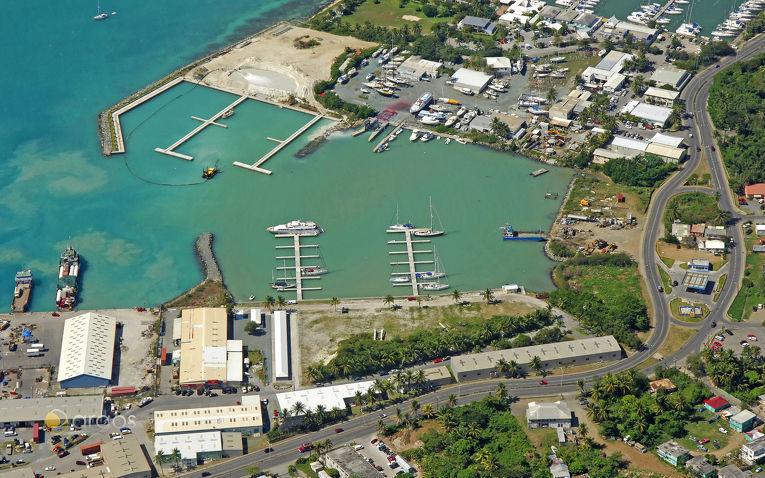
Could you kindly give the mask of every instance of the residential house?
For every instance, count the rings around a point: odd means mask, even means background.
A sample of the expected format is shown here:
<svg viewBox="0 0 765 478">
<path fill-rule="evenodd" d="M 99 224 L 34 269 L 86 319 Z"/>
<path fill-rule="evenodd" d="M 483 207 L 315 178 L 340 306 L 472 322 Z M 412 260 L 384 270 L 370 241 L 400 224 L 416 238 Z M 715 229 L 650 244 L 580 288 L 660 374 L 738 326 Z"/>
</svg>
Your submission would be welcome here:
<svg viewBox="0 0 765 478">
<path fill-rule="evenodd" d="M 717 471 L 715 467 L 711 465 L 705 457 L 701 455 L 692 458 L 685 463 L 685 468 L 690 470 L 697 476 L 701 478 L 710 478 L 714 477 Z"/>
<path fill-rule="evenodd" d="M 565 427 L 570 429 L 572 422 L 572 412 L 567 406 L 565 402 L 559 401 L 552 403 L 546 403 L 530 402 L 526 412 L 526 416 L 529 428 Z"/>
<path fill-rule="evenodd" d="M 750 442 L 743 444 L 741 448 L 741 457 L 746 463 L 753 464 L 765 458 L 765 437 L 760 437 Z"/>
<path fill-rule="evenodd" d="M 706 224 L 694 224 L 691 226 L 690 233 L 691 235 L 697 237 L 704 237 L 704 232 L 706 228 Z"/>
<path fill-rule="evenodd" d="M 665 379 L 655 380 L 650 382 L 649 385 L 652 393 L 656 393 L 660 389 L 665 391 L 669 393 L 676 391 L 678 389 L 676 387 L 670 379 L 664 378 Z"/>
<path fill-rule="evenodd" d="M 715 396 L 711 398 L 704 400 L 704 407 L 713 412 L 717 412 L 730 407 L 730 402 L 719 396 Z"/>
<path fill-rule="evenodd" d="M 750 199 L 760 199 L 765 198 L 765 183 L 758 183 L 754 184 L 745 186 L 745 196 Z"/>
<path fill-rule="evenodd" d="M 729 465 L 722 468 L 718 469 L 718 478 L 748 478 L 752 475 L 744 472 L 734 465 Z"/>
<path fill-rule="evenodd" d="M 683 464 L 690 458 L 690 454 L 689 450 L 682 446 L 674 440 L 670 440 L 661 444 L 657 448 L 658 456 L 674 466 L 678 466 Z"/>
<path fill-rule="evenodd" d="M 698 247 L 699 251 L 703 251 L 716 253 L 720 253 L 724 252 L 726 248 L 724 242 L 720 240 L 703 240 L 698 243 Z"/>
<path fill-rule="evenodd" d="M 682 240 L 684 238 L 690 236 L 690 225 L 681 223 L 676 220 L 671 227 L 671 234 L 677 238 Z"/>
<path fill-rule="evenodd" d="M 461 30 L 467 28 L 469 28 L 479 32 L 485 33 L 490 35 L 494 33 L 497 25 L 488 19 L 479 17 L 471 16 L 466 16 L 457 24 L 457 28 Z"/>
<path fill-rule="evenodd" d="M 754 413 L 749 410 L 744 410 L 739 413 L 731 417 L 729 422 L 731 427 L 738 432 L 746 432 L 752 429 L 757 419 L 757 417 Z"/>
</svg>

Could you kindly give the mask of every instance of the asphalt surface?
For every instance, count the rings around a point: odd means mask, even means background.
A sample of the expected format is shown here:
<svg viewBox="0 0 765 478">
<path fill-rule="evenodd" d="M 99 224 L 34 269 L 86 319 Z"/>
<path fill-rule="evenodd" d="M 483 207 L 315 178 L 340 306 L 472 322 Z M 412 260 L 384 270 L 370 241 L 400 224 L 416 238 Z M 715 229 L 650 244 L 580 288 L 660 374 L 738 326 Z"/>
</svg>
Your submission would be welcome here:
<svg viewBox="0 0 765 478">
<path fill-rule="evenodd" d="M 720 207 L 734 214 L 734 238 L 737 244 L 730 256 L 728 279 L 720 295 L 716 306 L 704 321 L 692 325 L 699 330 L 686 344 L 670 357 L 664 359 L 663 364 L 671 364 L 700 349 L 710 332 L 710 323 L 715 320 L 718 326 L 728 323 L 725 313 L 737 293 L 743 270 L 745 254 L 741 229 L 736 223 L 742 220 L 757 220 L 758 216 L 745 216 L 736 208 L 719 151 L 711 151 L 714 140 L 712 134 L 713 126 L 706 110 L 708 91 L 714 76 L 720 69 L 734 62 L 750 59 L 765 47 L 765 35 L 760 35 L 739 48 L 735 57 L 726 57 L 719 62 L 720 68 L 713 67 L 700 72 L 688 83 L 680 97 L 686 101 L 687 109 L 694 114 L 694 138 L 688 139 L 691 157 L 680 171 L 667 181 L 653 196 L 642 242 L 642 258 L 640 266 L 647 282 L 654 307 L 654 330 L 643 349 L 618 362 L 593 371 L 574 373 L 551 379 L 549 385 L 539 386 L 537 378 L 476 381 L 447 387 L 416 398 L 421 406 L 429 403 L 437 406 L 444 403 L 449 395 L 454 394 L 460 404 L 472 402 L 493 393 L 499 383 L 505 383 L 512 396 L 522 397 L 559 395 L 574 390 L 579 379 L 590 381 L 610 373 L 617 373 L 638 366 L 653 354 L 655 349 L 665 340 L 672 320 L 663 294 L 657 291 L 661 283 L 656 265 L 655 247 L 665 207 L 671 197 L 682 192 L 698 190 L 713 194 L 713 190 L 683 186 L 684 182 L 697 167 L 701 156 L 695 146 L 701 147 L 708 160 L 713 183 L 720 192 Z M 404 402 L 377 412 L 360 416 L 338 425 L 345 429 L 341 434 L 334 433 L 334 426 L 274 443 L 271 447 L 273 451 L 267 454 L 259 450 L 181 475 L 188 477 L 201 477 L 203 471 L 214 476 L 244 477 L 249 466 L 257 465 L 262 471 L 285 467 L 302 455 L 297 448 L 303 443 L 329 439 L 336 444 L 354 441 L 361 443 L 376 432 L 379 413 L 386 413 L 388 424 L 397 407 L 408 411 L 410 402 Z M 655 365 L 640 370 L 645 373 L 653 372 Z"/>
</svg>

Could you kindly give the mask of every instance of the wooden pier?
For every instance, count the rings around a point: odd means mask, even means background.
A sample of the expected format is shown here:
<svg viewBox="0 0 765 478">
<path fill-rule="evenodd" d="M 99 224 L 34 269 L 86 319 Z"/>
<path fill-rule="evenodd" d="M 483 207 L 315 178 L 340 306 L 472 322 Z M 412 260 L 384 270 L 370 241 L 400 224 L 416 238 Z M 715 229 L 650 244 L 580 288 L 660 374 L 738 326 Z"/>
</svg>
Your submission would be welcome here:
<svg viewBox="0 0 765 478">
<path fill-rule="evenodd" d="M 669 0 L 667 3 L 662 6 L 659 10 L 651 19 L 655 20 L 662 16 L 670 6 L 674 4 L 674 0 Z M 686 5 L 689 6 L 691 5 Z"/>
<path fill-rule="evenodd" d="M 393 130 L 390 134 L 385 136 L 375 147 L 372 152 L 379 152 L 380 147 L 387 141 L 390 141 L 392 137 L 398 129 L 402 127 L 406 121 L 406 119 L 402 119 L 393 129 Z M 380 131 L 386 127 L 387 127 L 387 123 L 385 123 L 385 126 L 377 131 Z M 371 141 L 374 136 L 371 136 L 369 141 Z"/>
<path fill-rule="evenodd" d="M 319 114 L 299 129 L 286 139 L 282 141 L 272 138 L 267 139 L 280 143 L 256 162 L 250 165 L 238 161 L 233 163 L 236 166 L 262 173 L 267 175 L 271 175 L 272 171 L 261 168 L 260 166 L 299 136 L 325 116 Z"/>
<path fill-rule="evenodd" d="M 191 161 L 194 157 L 175 152 L 174 150 L 211 124 L 222 125 L 215 123 L 217 120 L 227 112 L 247 99 L 249 98 L 245 94 L 210 118 L 205 120 L 199 118 L 193 117 L 192 118 L 202 121 L 202 124 L 201 124 L 167 148 L 155 148 L 156 152 Z"/>
<path fill-rule="evenodd" d="M 287 290 L 295 290 L 297 295 L 297 300 L 303 300 L 303 291 L 314 290 L 321 290 L 321 287 L 304 287 L 302 281 L 312 279 L 320 279 L 320 276 L 305 276 L 301 273 L 304 267 L 311 268 L 318 268 L 318 266 L 306 266 L 302 265 L 302 259 L 319 258 L 321 255 L 301 255 L 301 248 L 317 248 L 320 246 L 313 244 L 300 244 L 301 235 L 293 234 L 276 234 L 275 238 L 293 238 L 293 245 L 278 245 L 274 247 L 277 249 L 287 249 L 289 248 L 294 250 L 294 255 L 290 256 L 277 256 L 276 259 L 285 260 L 290 259 L 294 261 L 294 265 L 278 267 L 276 269 L 285 271 L 290 270 L 294 271 L 294 277 L 284 277 L 283 280 L 295 280 L 296 288 Z M 315 236 L 306 236 L 309 237 L 317 237 Z"/>
<path fill-rule="evenodd" d="M 408 259 L 406 262 L 396 261 L 390 262 L 391 265 L 409 265 L 409 272 L 399 273 L 394 272 L 390 275 L 409 275 L 410 283 L 394 283 L 393 286 L 407 286 L 411 285 L 412 289 L 412 296 L 419 296 L 419 286 L 417 278 L 416 264 L 432 264 L 435 262 L 426 260 L 420 261 L 415 260 L 415 254 L 433 252 L 429 250 L 414 250 L 413 243 L 428 243 L 432 241 L 428 240 L 412 240 L 412 230 L 388 230 L 387 233 L 404 233 L 405 241 L 389 241 L 389 244 L 406 244 L 406 251 L 389 251 L 389 255 L 406 254 Z"/>
</svg>

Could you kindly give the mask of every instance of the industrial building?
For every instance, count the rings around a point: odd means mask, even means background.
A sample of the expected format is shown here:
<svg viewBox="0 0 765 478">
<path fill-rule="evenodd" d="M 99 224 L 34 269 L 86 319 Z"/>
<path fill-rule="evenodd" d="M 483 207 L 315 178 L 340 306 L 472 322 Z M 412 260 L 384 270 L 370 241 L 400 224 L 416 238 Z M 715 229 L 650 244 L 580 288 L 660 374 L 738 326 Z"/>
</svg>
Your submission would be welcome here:
<svg viewBox="0 0 765 478">
<path fill-rule="evenodd" d="M 634 100 L 631 100 L 622 110 L 623 113 L 631 115 L 648 124 L 664 127 L 672 113 L 672 109 L 661 106 L 652 105 Z"/>
<path fill-rule="evenodd" d="M 228 317 L 225 307 L 217 308 L 202 308 L 186 309 L 182 310 L 180 346 L 181 354 L 179 380 L 180 386 L 199 386 L 211 384 L 218 385 L 225 383 L 228 378 L 227 372 L 228 362 Z M 241 354 L 232 354 L 233 361 L 241 360 Z M 237 367 L 235 363 L 231 363 L 233 367 Z M 238 366 L 241 369 L 241 362 Z"/>
<path fill-rule="evenodd" d="M 171 455 L 175 448 L 181 453 L 181 460 L 185 466 L 193 465 L 213 459 L 218 459 L 222 458 L 222 440 L 220 431 L 187 433 L 171 435 L 156 435 L 154 439 L 154 445 L 155 453 L 161 451 L 167 456 Z"/>
<path fill-rule="evenodd" d="M 549 117 L 552 119 L 569 119 L 572 117 L 574 109 L 579 101 L 579 99 L 575 97 L 569 96 L 564 96 L 561 101 L 552 105 L 549 110 Z"/>
<path fill-rule="evenodd" d="M 104 468 L 111 472 L 111 478 L 151 478 L 152 474 L 152 469 L 150 461 L 141 445 L 134 435 L 126 435 L 120 440 L 113 440 L 105 442 L 101 446 L 101 452 L 104 462 Z"/>
<path fill-rule="evenodd" d="M 654 87 L 650 87 L 644 92 L 644 97 L 649 98 L 655 103 L 661 105 L 671 107 L 679 96 L 680 92 Z"/>
<path fill-rule="evenodd" d="M 604 37 L 619 40 L 625 39 L 630 34 L 635 41 L 641 42 L 650 43 L 656 38 L 657 30 L 644 25 L 636 24 L 629 22 L 620 20 L 615 17 L 610 17 L 603 25 L 601 32 Z"/>
<path fill-rule="evenodd" d="M 315 411 L 319 405 L 323 406 L 327 411 L 334 409 L 346 409 L 348 400 L 349 401 L 355 396 L 357 392 L 364 394 L 374 385 L 374 381 L 359 381 L 326 387 L 312 388 L 286 392 L 277 393 L 276 398 L 280 409 L 293 411 L 295 404 L 299 402 L 303 405 L 306 411 L 310 410 Z"/>
<path fill-rule="evenodd" d="M 666 86 L 670 86 L 678 91 L 681 90 L 690 77 L 687 71 L 673 68 L 659 68 L 650 76 L 650 81 L 655 82 L 657 87 Z"/>
<path fill-rule="evenodd" d="M 348 446 L 344 446 L 328 452 L 324 455 L 325 467 L 337 469 L 340 474 L 340 478 L 348 478 L 355 475 L 359 478 L 379 478 L 381 474 L 361 455 Z"/>
<path fill-rule="evenodd" d="M 614 336 L 602 336 L 604 337 L 589 338 L 564 342 L 546 344 L 457 356 L 451 359 L 451 368 L 459 382 L 485 378 L 497 377 L 498 373 L 496 368 L 499 360 L 514 361 L 519 365 L 522 372 L 531 372 L 530 363 L 534 357 L 540 357 L 543 369 L 552 369 L 577 365 L 605 362 L 620 359 L 622 355 L 622 351 Z"/>
<path fill-rule="evenodd" d="M 245 405 L 233 405 L 186 409 L 154 411 L 154 429 L 156 435 L 182 434 L 191 432 L 214 431 L 237 432 L 248 435 L 262 433 L 263 418 L 259 400 Z"/>
<path fill-rule="evenodd" d="M 452 383 L 453 379 L 451 374 L 446 366 L 438 366 L 440 367 L 428 368 L 424 369 L 425 379 L 425 385 L 432 386 L 439 386 L 447 384 Z"/>
<path fill-rule="evenodd" d="M 78 423 L 87 424 L 100 423 L 105 419 L 104 414 L 103 399 L 102 395 L 83 395 L 81 396 L 33 398 L 16 400 L 0 400 L 0 425 L 7 426 L 31 426 L 35 423 L 45 424 L 53 429 L 60 427 L 67 427 L 75 418 Z"/>
<path fill-rule="evenodd" d="M 454 81 L 454 87 L 458 89 L 469 89 L 475 94 L 481 93 L 487 86 L 494 76 L 482 72 L 460 67 L 452 76 L 452 80 Z"/>
<path fill-rule="evenodd" d="M 405 78 L 418 81 L 425 77 L 432 78 L 437 78 L 439 74 L 439 70 L 443 67 L 443 63 L 424 59 L 418 56 L 409 56 L 399 67 L 397 71 L 399 75 Z"/>
<path fill-rule="evenodd" d="M 570 428 L 572 424 L 572 411 L 568 408 L 566 403 L 561 401 L 557 401 L 553 403 L 541 403 L 532 401 L 528 405 L 526 415 L 529 429 L 540 428 Z"/>
<path fill-rule="evenodd" d="M 115 318 L 104 315 L 89 312 L 81 315 L 66 319 L 62 336 L 62 347 L 58 369 L 57 379 L 62 388 L 106 387 L 111 381 L 117 323 Z"/>
<path fill-rule="evenodd" d="M 276 310 L 273 314 L 273 372 L 275 381 L 284 380 L 289 380 L 291 376 L 290 369 L 290 337 L 289 316 L 285 310 Z"/>
</svg>

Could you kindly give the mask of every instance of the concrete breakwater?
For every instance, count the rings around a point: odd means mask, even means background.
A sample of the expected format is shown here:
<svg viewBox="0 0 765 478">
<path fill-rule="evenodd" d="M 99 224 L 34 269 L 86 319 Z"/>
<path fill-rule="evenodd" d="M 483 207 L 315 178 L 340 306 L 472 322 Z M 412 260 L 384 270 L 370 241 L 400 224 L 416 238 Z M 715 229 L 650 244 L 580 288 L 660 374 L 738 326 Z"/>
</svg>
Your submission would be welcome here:
<svg viewBox="0 0 765 478">
<path fill-rule="evenodd" d="M 199 235 L 195 243 L 195 252 L 203 272 L 205 279 L 214 281 L 223 282 L 223 276 L 213 252 L 212 244 L 214 236 L 211 232 L 206 232 Z"/>
</svg>

